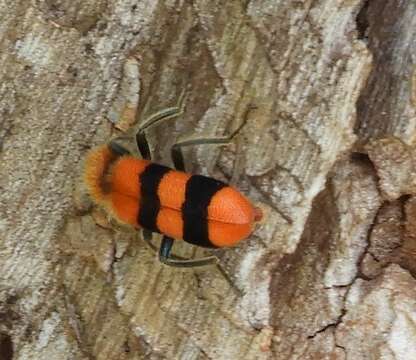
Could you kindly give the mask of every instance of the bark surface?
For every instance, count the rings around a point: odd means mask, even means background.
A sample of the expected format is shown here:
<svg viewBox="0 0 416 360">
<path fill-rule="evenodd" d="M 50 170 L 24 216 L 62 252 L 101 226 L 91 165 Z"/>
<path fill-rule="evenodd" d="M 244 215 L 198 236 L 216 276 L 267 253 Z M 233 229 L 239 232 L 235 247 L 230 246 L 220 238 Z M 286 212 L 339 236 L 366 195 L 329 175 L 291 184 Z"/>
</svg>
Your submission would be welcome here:
<svg viewBox="0 0 416 360">
<path fill-rule="evenodd" d="M 416 4 L 412 1 L 315 0 L 211 1 L 197 0 L 1 0 L 0 5 L 0 275 L 0 359 L 355 359 L 416 359 L 416 197 L 415 105 Z M 161 265 L 137 232 L 114 223 L 88 201 L 81 183 L 82 161 L 88 149 L 128 130 L 154 112 L 175 104 L 184 88 L 188 93 L 185 113 L 178 121 L 166 123 L 148 133 L 156 159 L 170 166 L 169 148 L 181 134 L 226 135 L 238 127 L 247 115 L 247 124 L 229 147 L 186 148 L 186 165 L 190 171 L 205 174 L 233 183 L 264 209 L 265 219 L 250 238 L 236 248 L 216 251 L 222 266 L 242 293 L 238 294 L 215 267 L 203 270 L 176 269 Z M 179 242 L 174 252 L 187 257 L 200 257 L 208 253 Z"/>
</svg>

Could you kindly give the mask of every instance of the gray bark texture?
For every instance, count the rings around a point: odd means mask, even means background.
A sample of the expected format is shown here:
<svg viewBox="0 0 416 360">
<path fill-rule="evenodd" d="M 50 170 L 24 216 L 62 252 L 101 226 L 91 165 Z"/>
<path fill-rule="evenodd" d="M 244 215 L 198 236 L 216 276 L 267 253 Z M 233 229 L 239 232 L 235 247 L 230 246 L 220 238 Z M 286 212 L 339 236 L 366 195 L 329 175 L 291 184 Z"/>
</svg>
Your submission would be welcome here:
<svg viewBox="0 0 416 360">
<path fill-rule="evenodd" d="M 416 359 L 416 92 L 416 3 L 411 0 L 261 0 L 0 0 L 0 359 L 187 359 L 402 359 Z M 225 279 L 216 266 L 197 270 L 172 268 L 161 264 L 137 231 L 116 224 L 87 198 L 81 182 L 83 159 L 90 148 L 126 131 L 152 113 L 175 104 L 184 88 L 188 93 L 184 116 L 148 132 L 157 161 L 169 165 L 169 147 L 180 134 L 225 135 L 237 128 L 247 112 L 247 124 L 229 147 L 200 146 L 186 148 L 187 169 L 231 182 L 263 209 L 265 217 L 250 238 L 233 248 L 214 251 L 241 295 Z M 209 252 L 179 241 L 174 252 L 187 257 L 201 257 Z"/>
</svg>

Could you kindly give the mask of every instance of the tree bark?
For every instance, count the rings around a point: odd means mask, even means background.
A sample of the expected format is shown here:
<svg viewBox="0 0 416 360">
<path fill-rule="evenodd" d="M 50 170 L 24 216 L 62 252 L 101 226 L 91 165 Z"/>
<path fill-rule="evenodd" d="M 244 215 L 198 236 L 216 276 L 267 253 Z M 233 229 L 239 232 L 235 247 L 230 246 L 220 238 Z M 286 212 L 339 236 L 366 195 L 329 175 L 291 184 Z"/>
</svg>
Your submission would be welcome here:
<svg viewBox="0 0 416 360">
<path fill-rule="evenodd" d="M 0 188 L 0 359 L 416 359 L 416 241 L 415 124 L 416 4 L 411 1 L 319 0 L 315 1 L 91 0 L 4 0 L 0 2 Z M 165 267 L 145 244 L 140 233 L 114 223 L 87 199 L 81 180 L 83 160 L 88 149 L 122 133 L 156 111 L 174 105 L 183 90 L 188 92 L 184 116 L 148 132 L 157 162 L 170 165 L 169 148 L 181 134 L 225 135 L 234 131 L 246 117 L 247 123 L 228 148 L 204 146 L 186 149 L 187 169 L 231 182 L 262 207 L 265 217 L 252 236 L 235 248 L 214 251 L 239 294 L 216 267 L 194 270 Z M 173 249 L 185 257 L 202 257 L 208 252 L 180 242 Z"/>
</svg>

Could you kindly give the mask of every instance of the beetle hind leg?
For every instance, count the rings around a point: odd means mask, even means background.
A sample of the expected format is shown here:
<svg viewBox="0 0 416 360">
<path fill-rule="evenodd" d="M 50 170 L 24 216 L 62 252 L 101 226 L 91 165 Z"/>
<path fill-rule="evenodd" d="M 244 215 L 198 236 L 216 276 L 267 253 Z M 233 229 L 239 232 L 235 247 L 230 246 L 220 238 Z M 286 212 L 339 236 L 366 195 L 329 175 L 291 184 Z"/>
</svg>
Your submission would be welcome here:
<svg viewBox="0 0 416 360">
<path fill-rule="evenodd" d="M 185 166 L 182 148 L 189 146 L 206 145 L 228 145 L 246 124 L 249 112 L 256 108 L 250 104 L 244 115 L 243 120 L 241 123 L 230 135 L 226 136 L 206 137 L 195 135 L 181 137 L 171 148 L 171 157 L 176 169 L 181 171 L 185 171 Z"/>
</svg>

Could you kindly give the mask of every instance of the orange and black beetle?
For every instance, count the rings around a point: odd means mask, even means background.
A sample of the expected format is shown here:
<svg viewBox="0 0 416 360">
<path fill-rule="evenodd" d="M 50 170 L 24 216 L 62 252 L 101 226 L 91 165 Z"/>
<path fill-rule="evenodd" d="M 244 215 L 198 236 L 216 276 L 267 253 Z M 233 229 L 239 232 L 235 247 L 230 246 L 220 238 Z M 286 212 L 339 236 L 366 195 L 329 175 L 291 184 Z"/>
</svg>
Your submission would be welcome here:
<svg viewBox="0 0 416 360">
<path fill-rule="evenodd" d="M 213 248 L 232 246 L 250 235 L 256 222 L 262 218 L 262 211 L 250 203 L 248 199 L 235 189 L 221 181 L 205 176 L 189 174 L 185 172 L 181 147 L 191 145 L 215 143 L 220 144 L 228 143 L 240 129 L 242 125 L 229 137 L 213 138 L 201 138 L 181 141 L 175 144 L 171 151 L 176 170 L 150 161 L 150 152 L 144 131 L 151 126 L 179 115 L 183 112 L 183 96 L 181 96 L 178 106 L 166 109 L 152 116 L 141 125 L 136 134 L 137 144 L 143 159 L 133 156 L 123 147 L 115 141 L 103 146 L 91 150 L 86 159 L 84 175 L 84 181 L 93 200 L 121 222 L 149 231 L 164 234 L 159 254 L 160 260 L 167 264 L 177 266 L 199 266 L 209 264 L 216 260 L 214 257 L 186 260 L 170 255 L 174 239 L 182 239 L 194 245 Z"/>
</svg>

